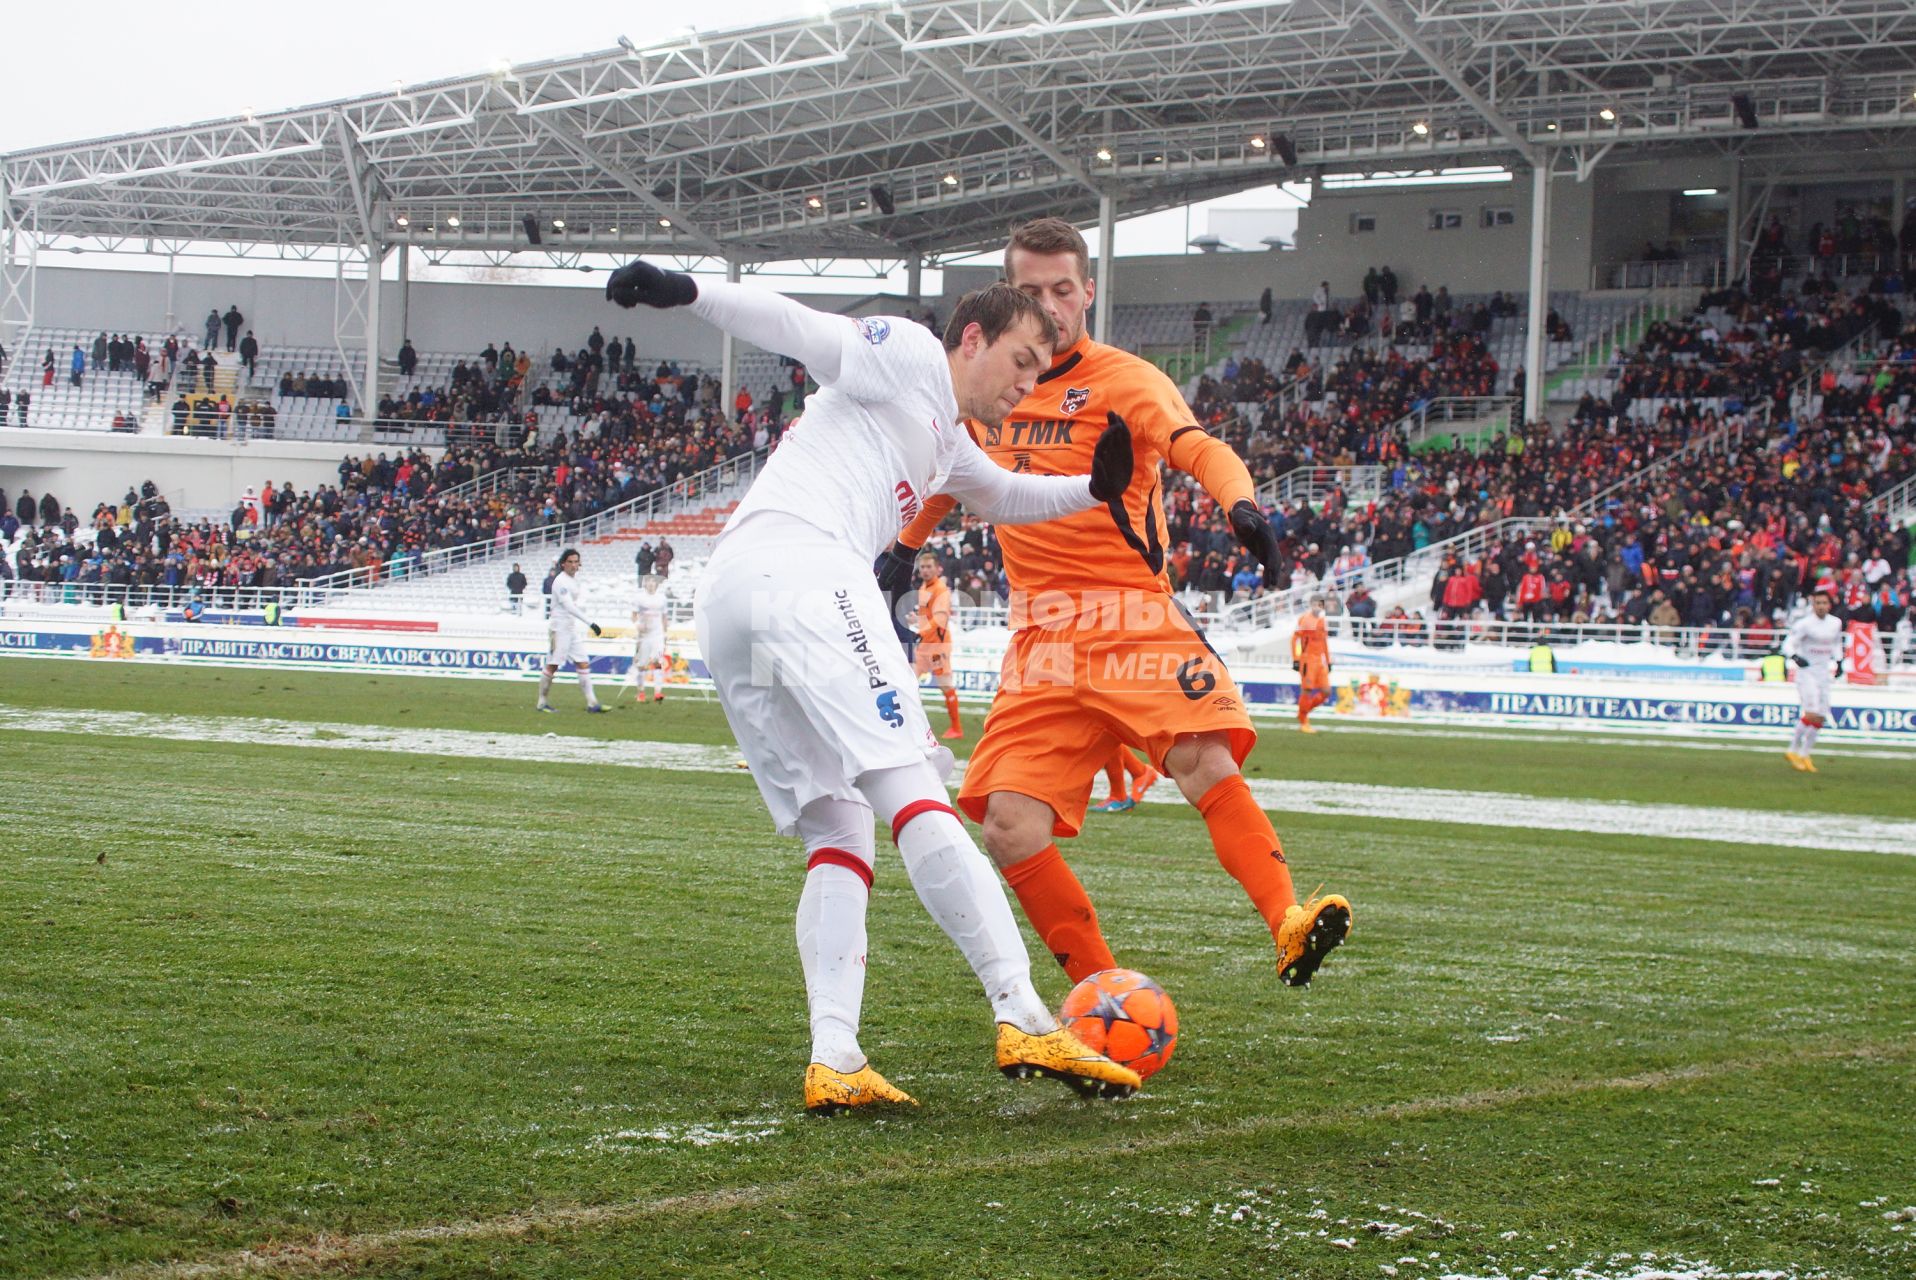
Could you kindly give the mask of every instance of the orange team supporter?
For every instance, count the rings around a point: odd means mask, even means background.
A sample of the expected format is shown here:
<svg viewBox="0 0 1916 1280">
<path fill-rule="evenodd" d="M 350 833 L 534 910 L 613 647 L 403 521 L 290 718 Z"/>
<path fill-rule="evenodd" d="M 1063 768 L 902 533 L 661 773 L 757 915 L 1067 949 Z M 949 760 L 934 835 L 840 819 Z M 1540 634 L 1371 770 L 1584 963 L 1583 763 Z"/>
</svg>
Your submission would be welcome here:
<svg viewBox="0 0 1916 1280">
<path fill-rule="evenodd" d="M 1096 437 L 1114 414 L 1131 426 L 1137 465 L 1129 489 L 1106 507 L 1035 525 L 997 528 L 1010 585 L 1013 637 L 981 741 L 968 764 L 958 804 L 984 827 L 986 845 L 1040 934 L 1074 981 L 1115 964 L 1087 895 L 1053 840 L 1079 833 L 1095 779 L 1119 742 L 1138 748 L 1202 813 L 1220 862 L 1245 890 L 1276 939 L 1282 980 L 1302 986 L 1349 929 L 1349 903 L 1335 895 L 1298 905 L 1280 841 L 1238 769 L 1257 738 L 1229 670 L 1169 592 L 1159 462 L 1191 473 L 1229 513 L 1234 533 L 1265 562 L 1267 586 L 1275 584 L 1276 542 L 1245 465 L 1227 445 L 1204 432 L 1170 379 L 1144 359 L 1090 339 L 1084 326 L 1095 294 L 1083 239 L 1069 223 L 1047 217 L 1017 228 L 1007 254 L 1006 279 L 1041 302 L 1061 330 L 1052 366 L 1001 427 L 973 429 L 984 451 L 1010 470 L 1062 476 L 1087 471 Z M 933 498 L 880 563 L 881 578 L 893 580 L 954 504 Z"/>
<path fill-rule="evenodd" d="M 951 596 L 936 557 L 928 554 L 919 559 L 920 582 L 916 604 L 918 641 L 914 650 L 914 673 L 921 677 L 929 675 L 943 694 L 950 724 L 943 737 L 953 739 L 963 737 L 963 731 L 951 664 L 952 646 L 950 628 Z"/>
<path fill-rule="evenodd" d="M 1316 733 L 1309 724 L 1309 713 L 1331 699 L 1330 660 L 1326 622 L 1320 608 L 1314 603 L 1299 620 L 1293 635 L 1293 669 L 1299 673 L 1300 685 L 1297 715 L 1301 732 Z"/>
</svg>

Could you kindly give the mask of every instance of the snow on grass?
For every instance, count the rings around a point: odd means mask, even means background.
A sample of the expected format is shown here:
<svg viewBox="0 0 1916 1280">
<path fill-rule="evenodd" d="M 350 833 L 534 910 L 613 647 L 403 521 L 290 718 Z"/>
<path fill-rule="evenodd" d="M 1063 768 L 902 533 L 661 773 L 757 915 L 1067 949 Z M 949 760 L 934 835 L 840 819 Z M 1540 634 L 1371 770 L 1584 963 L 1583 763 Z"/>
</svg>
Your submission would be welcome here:
<svg viewBox="0 0 1916 1280">
<path fill-rule="evenodd" d="M 1916 821 L 1827 813 L 1758 812 L 1733 808 L 1536 797 L 1507 793 L 1345 783 L 1254 780 L 1249 784 L 1261 805 L 1274 811 L 1707 841 L 1722 843 L 1916 855 Z M 128 712 L 27 709 L 0 705 L 0 729 L 408 754 L 736 774 L 737 752 L 726 746 L 446 729 L 404 729 L 371 725 Z M 1146 800 L 1153 803 L 1183 804 L 1174 788 L 1159 787 Z"/>
</svg>

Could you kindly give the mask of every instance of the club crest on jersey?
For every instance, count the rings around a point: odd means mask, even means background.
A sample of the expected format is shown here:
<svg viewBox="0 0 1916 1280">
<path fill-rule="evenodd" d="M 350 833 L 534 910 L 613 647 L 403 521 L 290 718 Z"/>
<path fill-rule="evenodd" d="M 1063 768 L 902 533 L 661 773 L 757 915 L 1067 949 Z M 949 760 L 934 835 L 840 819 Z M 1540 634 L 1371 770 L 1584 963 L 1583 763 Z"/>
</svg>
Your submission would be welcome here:
<svg viewBox="0 0 1916 1280">
<path fill-rule="evenodd" d="M 1002 435 L 1002 425 L 987 425 L 985 429 L 985 438 L 984 443 L 986 447 L 995 447 L 1001 445 Z"/>
<path fill-rule="evenodd" d="M 875 346 L 882 344 L 890 335 L 891 327 L 888 321 L 879 317 L 870 317 L 858 322 L 862 334 L 867 342 Z"/>
<path fill-rule="evenodd" d="M 1076 413 L 1084 408 L 1088 401 L 1092 388 L 1067 388 L 1060 405 L 1060 412 L 1067 415 Z"/>
</svg>

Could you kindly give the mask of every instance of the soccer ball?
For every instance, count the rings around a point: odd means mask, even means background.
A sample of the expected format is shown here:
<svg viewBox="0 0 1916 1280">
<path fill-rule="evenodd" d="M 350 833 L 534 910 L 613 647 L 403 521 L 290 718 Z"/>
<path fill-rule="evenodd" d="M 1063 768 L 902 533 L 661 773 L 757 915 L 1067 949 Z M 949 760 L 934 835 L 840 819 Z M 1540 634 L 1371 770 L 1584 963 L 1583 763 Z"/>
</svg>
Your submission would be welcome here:
<svg viewBox="0 0 1916 1280">
<path fill-rule="evenodd" d="M 1148 1078 L 1169 1063 L 1176 1043 L 1178 1026 L 1177 1012 L 1169 996 L 1156 982 L 1136 971 L 1116 967 L 1096 973 L 1079 982 L 1067 996 L 1059 1020 L 1086 1046 L 1137 1072 L 1141 1078 Z"/>
</svg>

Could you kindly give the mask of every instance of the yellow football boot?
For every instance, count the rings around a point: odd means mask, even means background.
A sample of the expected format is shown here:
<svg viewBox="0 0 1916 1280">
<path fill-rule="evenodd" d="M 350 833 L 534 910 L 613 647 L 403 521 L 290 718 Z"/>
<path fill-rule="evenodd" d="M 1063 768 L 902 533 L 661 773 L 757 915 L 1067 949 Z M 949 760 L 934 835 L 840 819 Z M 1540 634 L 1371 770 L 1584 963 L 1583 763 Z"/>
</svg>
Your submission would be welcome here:
<svg viewBox="0 0 1916 1280">
<path fill-rule="evenodd" d="M 1811 771 L 1808 763 L 1804 757 L 1796 753 L 1785 751 L 1785 758 L 1793 769 L 1800 771 Z"/>
<path fill-rule="evenodd" d="M 1062 1028 L 1040 1035 L 1025 1032 L 1008 1023 L 999 1023 L 995 1056 L 999 1070 L 1011 1079 L 1024 1079 L 1038 1074 L 1065 1082 L 1086 1097 L 1120 1098 L 1129 1096 L 1142 1084 L 1137 1073 L 1089 1049 L 1067 1030 Z"/>
<path fill-rule="evenodd" d="M 854 1072 L 842 1073 L 816 1061 L 807 1066 L 804 1085 L 806 1111 L 814 1115 L 827 1116 L 852 1108 L 898 1104 L 917 1107 L 917 1101 L 888 1082 L 868 1064 Z"/>
<path fill-rule="evenodd" d="M 1316 970 L 1330 952 L 1345 941 L 1351 929 L 1352 914 L 1349 902 L 1340 895 L 1314 896 L 1287 910 L 1279 932 L 1280 955 L 1278 967 L 1281 980 L 1289 986 L 1308 986 Z"/>
<path fill-rule="evenodd" d="M 1806 754 L 1798 756 L 1800 770 L 1810 773 L 1816 773 L 1818 771 L 1811 757 Z"/>
</svg>

